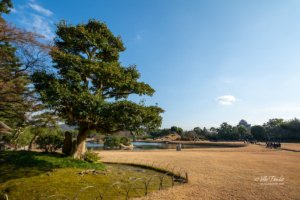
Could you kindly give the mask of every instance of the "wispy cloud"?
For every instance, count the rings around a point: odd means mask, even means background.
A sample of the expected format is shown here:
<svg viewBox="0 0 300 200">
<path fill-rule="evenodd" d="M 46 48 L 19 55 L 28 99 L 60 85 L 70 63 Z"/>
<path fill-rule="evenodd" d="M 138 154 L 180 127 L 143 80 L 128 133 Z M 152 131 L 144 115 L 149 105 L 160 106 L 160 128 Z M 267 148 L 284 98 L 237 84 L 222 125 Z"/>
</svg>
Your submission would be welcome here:
<svg viewBox="0 0 300 200">
<path fill-rule="evenodd" d="M 52 20 L 46 18 L 42 16 L 34 14 L 30 14 L 29 16 L 23 16 L 21 20 L 21 22 L 25 27 L 25 28 L 29 30 L 40 34 L 44 36 L 46 38 L 44 39 L 50 40 L 54 38 L 54 33 L 52 29 L 53 24 Z"/>
<path fill-rule="evenodd" d="M 222 95 L 224 96 L 220 96 L 215 99 L 217 100 L 219 104 L 224 105 L 231 105 L 235 103 L 236 102 L 236 98 L 234 96 L 230 95 Z"/>
<path fill-rule="evenodd" d="M 46 40 L 51 40 L 55 37 L 54 30 L 54 19 L 53 17 L 54 13 L 48 9 L 47 9 L 40 5 L 34 0 L 29 0 L 24 4 L 18 5 L 18 11 L 15 10 L 11 13 L 15 14 L 17 21 L 18 22 L 20 26 L 29 31 L 38 33 L 39 34 L 45 37 Z"/>
<path fill-rule="evenodd" d="M 42 6 L 35 3 L 29 3 L 28 6 L 39 13 L 46 16 L 50 16 L 53 15 L 53 12 L 43 7 Z"/>
</svg>

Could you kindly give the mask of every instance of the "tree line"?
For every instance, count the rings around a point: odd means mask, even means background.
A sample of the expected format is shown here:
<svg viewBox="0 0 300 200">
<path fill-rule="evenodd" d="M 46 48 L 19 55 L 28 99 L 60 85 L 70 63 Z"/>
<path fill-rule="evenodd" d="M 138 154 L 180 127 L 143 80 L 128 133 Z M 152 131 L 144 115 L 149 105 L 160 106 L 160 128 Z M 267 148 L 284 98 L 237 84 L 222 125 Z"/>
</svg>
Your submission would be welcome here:
<svg viewBox="0 0 300 200">
<path fill-rule="evenodd" d="M 261 141 L 275 141 L 300 142 L 300 120 L 296 118 L 295 119 L 287 120 L 280 119 L 274 118 L 276 119 L 271 119 L 262 125 L 256 125 L 252 126 L 245 121 L 246 120 L 241 120 L 235 127 L 225 122 L 218 127 L 205 128 L 195 127 L 193 130 L 185 131 L 184 132 L 182 128 L 174 126 L 169 129 L 164 129 L 153 131 L 149 135 L 153 138 L 163 137 L 173 133 L 177 133 L 181 136 L 181 140 L 189 140 L 193 141 L 198 140 L 224 141 L 254 141 L 252 140 Z"/>
</svg>

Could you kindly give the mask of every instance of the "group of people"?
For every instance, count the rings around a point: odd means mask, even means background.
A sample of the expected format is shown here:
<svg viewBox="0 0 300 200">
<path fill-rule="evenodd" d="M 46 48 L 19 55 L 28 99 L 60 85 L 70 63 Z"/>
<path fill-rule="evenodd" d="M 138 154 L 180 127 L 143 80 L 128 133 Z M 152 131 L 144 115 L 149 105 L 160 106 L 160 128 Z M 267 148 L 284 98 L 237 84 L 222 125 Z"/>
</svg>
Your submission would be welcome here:
<svg viewBox="0 0 300 200">
<path fill-rule="evenodd" d="M 269 148 L 281 148 L 281 143 L 279 142 L 273 142 L 267 141 L 266 143 L 266 147 Z"/>
</svg>

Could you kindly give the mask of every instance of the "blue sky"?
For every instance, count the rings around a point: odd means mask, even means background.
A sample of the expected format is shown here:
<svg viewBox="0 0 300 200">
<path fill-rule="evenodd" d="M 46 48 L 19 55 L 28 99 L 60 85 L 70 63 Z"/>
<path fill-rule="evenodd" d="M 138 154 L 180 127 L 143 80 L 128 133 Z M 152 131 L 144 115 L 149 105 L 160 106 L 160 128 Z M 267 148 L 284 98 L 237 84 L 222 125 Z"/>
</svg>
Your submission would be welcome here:
<svg viewBox="0 0 300 200">
<path fill-rule="evenodd" d="M 121 56 L 121 62 L 125 65 L 136 64 L 142 75 L 141 80 L 150 84 L 157 91 L 152 98 L 143 97 L 148 104 L 158 103 L 165 110 L 162 127 L 169 127 L 175 125 L 188 129 L 198 126 L 203 127 L 217 126 L 223 122 L 228 122 L 234 125 L 242 118 L 253 124 L 260 124 L 271 118 L 281 118 L 288 119 L 300 117 L 300 11 L 300 1 L 296 0 L 213 0 L 209 1 L 199 0 L 88 0 L 14 0 L 15 8 L 7 19 L 20 27 L 43 34 L 49 40 L 54 37 L 55 23 L 62 19 L 74 24 L 85 22 L 91 17 L 106 22 L 115 35 L 120 35 L 127 49 Z"/>
</svg>

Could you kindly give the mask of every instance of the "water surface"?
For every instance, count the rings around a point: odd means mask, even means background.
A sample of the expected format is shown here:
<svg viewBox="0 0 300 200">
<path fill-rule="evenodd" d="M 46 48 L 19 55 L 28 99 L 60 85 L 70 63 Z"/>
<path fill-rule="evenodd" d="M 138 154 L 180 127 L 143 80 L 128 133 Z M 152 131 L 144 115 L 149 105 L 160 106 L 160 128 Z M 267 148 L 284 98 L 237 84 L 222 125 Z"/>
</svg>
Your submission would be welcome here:
<svg viewBox="0 0 300 200">
<path fill-rule="evenodd" d="M 173 143 L 153 142 L 132 142 L 132 143 L 134 146 L 134 150 L 150 150 L 169 149 L 176 149 L 177 143 Z M 201 143 L 197 144 L 181 144 L 183 149 L 200 148 L 219 148 L 240 147 L 244 145 L 237 145 L 222 143 Z M 97 143 L 87 142 L 87 148 L 91 150 L 103 150 L 103 143 Z"/>
</svg>

